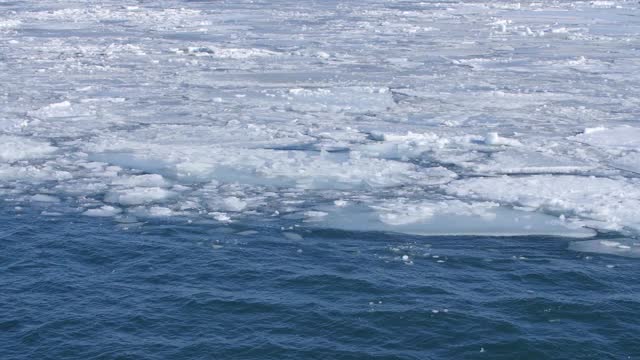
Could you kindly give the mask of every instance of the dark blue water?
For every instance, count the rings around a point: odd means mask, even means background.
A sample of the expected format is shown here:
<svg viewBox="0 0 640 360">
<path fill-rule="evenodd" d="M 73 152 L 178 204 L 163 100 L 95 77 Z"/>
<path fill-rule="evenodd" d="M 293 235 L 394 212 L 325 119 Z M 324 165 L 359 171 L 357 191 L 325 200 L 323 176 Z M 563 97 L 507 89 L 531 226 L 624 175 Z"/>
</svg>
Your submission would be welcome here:
<svg viewBox="0 0 640 360">
<path fill-rule="evenodd" d="M 305 239 L 286 239 L 276 225 L 256 227 L 257 234 L 237 235 L 249 227 L 218 227 L 181 221 L 148 223 L 137 229 L 124 230 L 108 220 L 79 217 L 50 217 L 4 212 L 0 219 L 0 359 L 492 359 L 636 359 L 640 354 L 640 260 L 570 252 L 565 240 L 554 238 L 425 238 L 385 234 L 326 231 L 300 232 Z"/>
</svg>

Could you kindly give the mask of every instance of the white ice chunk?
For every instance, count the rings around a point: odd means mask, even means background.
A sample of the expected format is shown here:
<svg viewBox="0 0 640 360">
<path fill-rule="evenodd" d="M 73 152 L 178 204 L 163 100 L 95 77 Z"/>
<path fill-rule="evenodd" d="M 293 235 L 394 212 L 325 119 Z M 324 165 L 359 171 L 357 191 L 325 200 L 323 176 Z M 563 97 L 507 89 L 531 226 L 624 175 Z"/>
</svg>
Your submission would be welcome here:
<svg viewBox="0 0 640 360">
<path fill-rule="evenodd" d="M 4 135 L 0 135 L 0 161 L 12 162 L 13 161 L 23 160 L 39 158 L 46 156 L 57 150 L 57 148 L 52 146 L 47 142 L 34 140 L 26 137 Z"/>
<path fill-rule="evenodd" d="M 83 215 L 95 217 L 109 217 L 114 216 L 122 212 L 123 211 L 119 208 L 108 205 L 105 205 L 99 208 L 89 209 L 84 212 Z"/>
<path fill-rule="evenodd" d="M 408 159 L 420 157 L 423 153 L 444 148 L 452 142 L 452 140 L 430 132 L 420 133 L 407 132 L 406 134 L 398 134 L 378 132 L 372 132 L 369 137 L 373 140 L 384 141 L 380 143 L 373 143 L 358 147 L 359 151 L 368 156 L 379 157 L 387 159 Z"/>
<path fill-rule="evenodd" d="M 113 190 L 107 193 L 104 200 L 111 203 L 118 203 L 122 205 L 140 205 L 149 203 L 162 201 L 167 199 L 174 195 L 174 193 L 165 189 L 157 187 L 136 187 L 136 188 Z"/>
<path fill-rule="evenodd" d="M 37 194 L 32 196 L 31 197 L 31 201 L 37 202 L 54 203 L 60 202 L 59 198 L 54 196 L 43 194 Z"/>
<path fill-rule="evenodd" d="M 227 223 L 232 221 L 230 216 L 223 212 L 212 212 L 208 214 L 213 217 L 216 220 L 220 222 Z"/>
<path fill-rule="evenodd" d="M 7 181 L 18 180 L 30 182 L 34 182 L 48 180 L 53 180 L 60 181 L 72 179 L 73 175 L 69 172 L 55 169 L 47 165 L 41 165 L 37 166 L 33 165 L 25 165 L 21 164 L 13 166 L 0 163 L 0 180 Z"/>
<path fill-rule="evenodd" d="M 147 208 L 142 206 L 129 209 L 129 213 L 130 213 L 138 217 L 168 217 L 176 215 L 176 212 L 169 208 L 161 206 L 154 205 Z"/>
<path fill-rule="evenodd" d="M 112 184 L 117 185 L 121 185 L 129 187 L 167 187 L 168 183 L 161 175 L 157 174 L 146 174 L 142 175 L 136 175 L 117 178 L 112 181 Z"/>
<path fill-rule="evenodd" d="M 495 132 L 490 132 L 485 136 L 484 141 L 484 143 L 488 145 L 497 145 L 516 146 L 520 146 L 522 145 L 518 140 L 514 139 L 507 138 L 499 135 Z"/>
<path fill-rule="evenodd" d="M 240 199 L 236 197 L 232 196 L 233 197 L 228 197 L 223 200 L 223 210 L 228 211 L 235 212 L 239 212 L 243 210 L 247 207 L 247 202 Z"/>
<path fill-rule="evenodd" d="M 56 117 L 61 117 L 73 115 L 73 111 L 72 104 L 68 101 L 61 101 L 63 102 L 53 103 L 34 111 L 30 111 L 29 114 L 31 116 L 43 118 Z"/>
</svg>

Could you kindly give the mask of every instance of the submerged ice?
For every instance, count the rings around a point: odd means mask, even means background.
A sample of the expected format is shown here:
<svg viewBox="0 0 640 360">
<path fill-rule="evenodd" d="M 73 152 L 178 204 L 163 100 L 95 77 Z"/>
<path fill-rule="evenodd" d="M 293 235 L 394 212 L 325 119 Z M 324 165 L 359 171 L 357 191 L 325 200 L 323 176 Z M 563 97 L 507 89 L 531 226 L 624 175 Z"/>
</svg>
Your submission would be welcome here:
<svg viewBox="0 0 640 360">
<path fill-rule="evenodd" d="M 70 213 L 134 222 L 146 217 L 202 218 L 221 223 L 282 219 L 309 228 L 321 227 L 353 231 L 384 231 L 423 235 L 538 235 L 589 237 L 597 231 L 616 231 L 634 240 L 640 233 L 640 125 L 638 121 L 640 68 L 637 52 L 640 14 L 637 1 L 512 3 L 495 1 L 446 3 L 414 2 L 371 2 L 284 2 L 266 13 L 264 4 L 183 2 L 123 6 L 117 2 L 39 2 L 35 4 L 7 3 L 0 19 L 0 195 L 6 205 L 42 207 L 43 214 Z M 637 254 L 634 249 L 614 248 L 595 240 L 573 246 L 579 250 Z"/>
</svg>

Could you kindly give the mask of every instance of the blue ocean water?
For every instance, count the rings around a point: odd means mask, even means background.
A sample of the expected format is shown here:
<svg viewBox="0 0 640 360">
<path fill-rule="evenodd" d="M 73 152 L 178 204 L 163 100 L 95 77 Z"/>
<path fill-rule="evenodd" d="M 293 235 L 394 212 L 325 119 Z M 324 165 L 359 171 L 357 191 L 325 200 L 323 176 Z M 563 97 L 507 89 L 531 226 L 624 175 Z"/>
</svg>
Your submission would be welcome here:
<svg viewBox="0 0 640 360">
<path fill-rule="evenodd" d="M 238 224 L 227 227 L 190 223 L 185 219 L 150 222 L 128 230 L 110 220 L 85 217 L 42 217 L 28 211 L 17 213 L 4 211 L 0 219 L 0 352 L 1 359 L 486 359 L 631 359 L 640 355 L 640 306 L 637 259 L 567 251 L 567 241 L 559 238 L 423 237 L 376 233 L 359 233 L 319 230 L 297 231 L 304 237 L 284 236 L 279 224 L 266 225 Z"/>
</svg>

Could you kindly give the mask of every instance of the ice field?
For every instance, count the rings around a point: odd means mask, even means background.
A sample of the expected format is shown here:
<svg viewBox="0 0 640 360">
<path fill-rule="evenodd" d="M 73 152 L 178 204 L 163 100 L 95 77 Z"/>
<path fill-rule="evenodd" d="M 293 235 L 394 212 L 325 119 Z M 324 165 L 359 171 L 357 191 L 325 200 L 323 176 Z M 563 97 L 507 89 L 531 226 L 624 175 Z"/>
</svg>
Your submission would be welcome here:
<svg viewBox="0 0 640 360">
<path fill-rule="evenodd" d="M 2 1 L 0 23 L 0 192 L 5 204 L 41 208 L 44 215 L 70 214 L 111 217 L 131 224 L 149 217 L 187 217 L 196 221 L 235 222 L 298 218 L 299 224 L 342 229 L 363 228 L 359 217 L 366 213 L 366 227 L 383 231 L 418 234 L 556 235 L 588 238 L 598 231 L 615 231 L 634 239 L 640 230 L 640 102 L 639 13 L 636 1 L 450 2 L 369 1 L 323 2 L 141 2 L 137 5 L 103 2 L 50 1 L 33 3 Z M 628 253 L 639 254 L 632 239 Z"/>
</svg>

